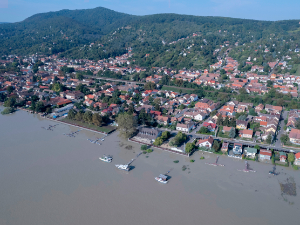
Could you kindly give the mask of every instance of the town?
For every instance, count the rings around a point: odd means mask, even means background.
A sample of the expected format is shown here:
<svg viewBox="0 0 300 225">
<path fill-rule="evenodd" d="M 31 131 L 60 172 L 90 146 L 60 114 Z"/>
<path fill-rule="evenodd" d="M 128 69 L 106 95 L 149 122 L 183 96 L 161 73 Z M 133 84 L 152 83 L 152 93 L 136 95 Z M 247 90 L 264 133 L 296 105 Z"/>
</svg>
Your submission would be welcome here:
<svg viewBox="0 0 300 225">
<path fill-rule="evenodd" d="M 274 74 L 275 69 L 284 70 L 288 65 L 289 56 L 269 63 L 266 67 L 252 65 L 251 58 L 246 64 L 252 68 L 247 72 L 241 72 L 238 61 L 228 56 L 228 50 L 223 57 L 218 57 L 218 62 L 210 66 L 210 70 L 189 70 L 185 69 L 177 70 L 156 67 L 149 69 L 131 65 L 132 49 L 128 48 L 128 52 L 122 56 L 96 61 L 84 59 L 76 60 L 60 58 L 56 55 L 46 56 L 33 55 L 28 57 L 9 56 L 3 58 L 0 62 L 4 68 L 13 65 L 18 68 L 20 72 L 5 72 L 0 75 L 0 100 L 6 108 L 2 113 L 12 113 L 17 108 L 39 113 L 47 118 L 96 130 L 100 132 L 109 133 L 121 126 L 118 119 L 124 114 L 128 114 L 134 118 L 133 129 L 125 136 L 131 141 L 188 156 L 196 150 L 212 152 L 219 154 L 226 154 L 230 157 L 267 161 L 288 166 L 291 162 L 295 169 L 300 165 L 300 114 L 298 96 L 298 86 L 300 82 L 300 76 L 285 74 Z"/>
</svg>

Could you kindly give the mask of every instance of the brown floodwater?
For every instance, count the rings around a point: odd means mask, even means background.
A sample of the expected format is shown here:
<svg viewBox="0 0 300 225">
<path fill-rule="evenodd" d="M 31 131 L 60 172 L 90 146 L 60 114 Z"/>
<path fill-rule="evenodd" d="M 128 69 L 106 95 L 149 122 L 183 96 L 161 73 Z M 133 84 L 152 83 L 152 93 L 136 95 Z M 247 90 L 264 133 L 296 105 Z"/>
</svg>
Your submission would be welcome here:
<svg viewBox="0 0 300 225">
<path fill-rule="evenodd" d="M 300 219 L 299 211 L 300 207 L 299 189 L 300 185 L 300 172 L 278 166 L 277 171 L 281 173 L 275 177 L 267 173 L 273 167 L 269 164 L 249 162 L 256 173 L 244 173 L 237 170 L 244 168 L 244 161 L 221 156 L 219 160 L 226 167 L 215 167 L 204 164 L 215 161 L 216 155 L 206 154 L 204 160 L 199 159 L 202 154 L 198 152 L 189 158 L 155 149 L 148 155 L 143 154 L 132 164 L 135 168 L 131 172 L 118 171 L 114 165 L 129 162 L 140 150 L 140 146 L 119 138 L 116 132 L 106 137 L 101 146 L 90 143 L 87 139 L 96 139 L 103 136 L 89 131 L 81 131 L 73 137 L 68 137 L 62 134 L 77 131 L 78 128 L 60 124 L 51 131 L 42 128 L 56 123 L 23 111 L 19 111 L 10 115 L 0 116 L 0 221 L 0 225 L 51 225 L 55 224 L 74 225 L 113 225 L 121 223 L 134 225 L 209 224 L 237 225 L 298 224 Z M 161 184 L 155 181 L 154 177 L 171 169 L 170 174 L 171 178 L 169 184 Z M 292 181 L 294 189 L 293 196 L 282 192 L 281 186 Z M 97 159 L 104 154 L 113 154 L 113 163 L 106 163 Z M 182 165 L 187 165 L 187 170 L 182 171 Z M 190 158 L 195 159 L 195 163 L 190 163 Z M 180 160 L 176 165 L 173 160 Z"/>
</svg>

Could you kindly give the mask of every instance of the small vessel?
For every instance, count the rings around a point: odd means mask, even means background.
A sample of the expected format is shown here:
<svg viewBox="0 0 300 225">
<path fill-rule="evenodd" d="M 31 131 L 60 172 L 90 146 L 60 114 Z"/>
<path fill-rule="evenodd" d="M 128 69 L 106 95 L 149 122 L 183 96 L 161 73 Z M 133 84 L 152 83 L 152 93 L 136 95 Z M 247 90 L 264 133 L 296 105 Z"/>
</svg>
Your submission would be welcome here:
<svg viewBox="0 0 300 225">
<path fill-rule="evenodd" d="M 136 159 L 132 159 L 128 164 L 123 164 L 125 165 L 119 164 L 115 165 L 118 169 L 128 171 L 131 169 L 130 164 Z"/>
<path fill-rule="evenodd" d="M 108 155 L 104 155 L 101 157 L 99 157 L 100 160 L 106 162 L 110 162 L 108 163 L 112 162 L 112 158 L 113 160 L 112 156 Z"/>
<path fill-rule="evenodd" d="M 157 177 L 155 177 L 155 181 L 156 180 L 161 183 L 165 184 L 168 183 L 168 176 L 164 175 L 165 174 L 161 174 Z"/>
</svg>

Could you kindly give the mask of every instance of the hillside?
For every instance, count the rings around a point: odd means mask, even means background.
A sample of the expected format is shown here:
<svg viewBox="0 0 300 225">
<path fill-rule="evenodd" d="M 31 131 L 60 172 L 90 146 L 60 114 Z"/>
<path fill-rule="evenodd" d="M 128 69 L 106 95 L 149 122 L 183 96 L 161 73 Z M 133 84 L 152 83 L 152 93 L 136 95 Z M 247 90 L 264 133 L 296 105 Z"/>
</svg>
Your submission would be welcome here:
<svg viewBox="0 0 300 225">
<path fill-rule="evenodd" d="M 254 48 L 271 45 L 281 47 L 280 55 L 262 56 L 272 58 L 284 55 L 289 48 L 294 48 L 298 46 L 300 38 L 299 22 L 294 20 L 274 22 L 217 17 L 207 17 L 171 14 L 159 14 L 143 16 L 135 16 L 117 12 L 104 8 L 81 10 L 64 10 L 34 15 L 19 23 L 0 24 L 0 40 L 3 46 L 0 50 L 0 55 L 17 54 L 25 55 L 38 52 L 48 54 L 62 52 L 61 57 L 99 59 L 111 57 L 125 53 L 127 47 L 132 47 L 136 64 L 143 66 L 162 66 L 182 68 L 187 67 L 204 68 L 208 65 L 215 62 L 217 55 L 215 50 L 226 42 L 233 49 L 233 54 L 241 60 L 245 60 L 243 52 L 248 50 L 245 44 L 254 51 Z M 87 46 L 92 42 L 97 43 L 92 47 Z M 286 40 L 291 40 L 287 47 Z M 270 46 L 274 53 L 276 48 Z"/>
</svg>

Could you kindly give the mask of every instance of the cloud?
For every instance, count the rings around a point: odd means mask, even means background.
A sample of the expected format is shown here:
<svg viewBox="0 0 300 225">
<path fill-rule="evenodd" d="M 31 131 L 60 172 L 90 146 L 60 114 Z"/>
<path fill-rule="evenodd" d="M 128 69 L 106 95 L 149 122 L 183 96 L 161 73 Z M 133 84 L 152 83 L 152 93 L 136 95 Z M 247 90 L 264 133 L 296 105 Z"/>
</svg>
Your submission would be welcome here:
<svg viewBox="0 0 300 225">
<path fill-rule="evenodd" d="M 0 8 L 8 8 L 8 0 L 0 0 Z"/>
</svg>

